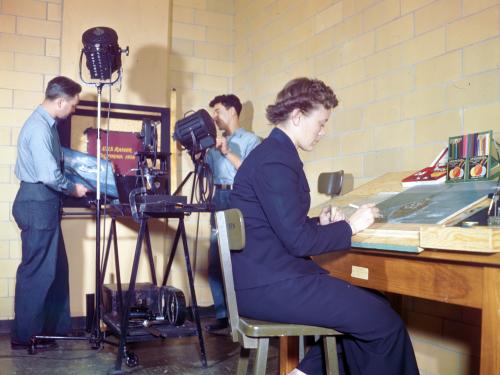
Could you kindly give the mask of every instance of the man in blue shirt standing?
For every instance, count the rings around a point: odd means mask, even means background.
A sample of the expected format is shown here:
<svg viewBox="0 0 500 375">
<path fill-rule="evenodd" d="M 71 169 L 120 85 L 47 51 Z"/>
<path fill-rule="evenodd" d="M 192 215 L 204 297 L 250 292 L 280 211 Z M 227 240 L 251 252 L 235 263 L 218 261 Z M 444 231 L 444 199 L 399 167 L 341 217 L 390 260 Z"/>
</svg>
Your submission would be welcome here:
<svg viewBox="0 0 500 375">
<path fill-rule="evenodd" d="M 237 170 L 243 161 L 254 148 L 260 143 L 260 139 L 254 134 L 240 127 L 239 118 L 242 108 L 242 104 L 237 96 L 230 94 L 215 97 L 209 104 L 213 111 L 213 118 L 219 130 L 221 130 L 223 136 L 217 138 L 215 147 L 207 151 L 205 160 L 212 172 L 215 191 L 212 202 L 215 206 L 215 210 L 222 210 L 230 208 L 230 195 L 234 178 Z M 217 322 L 206 327 L 209 332 L 226 328 L 228 323 L 218 248 L 214 219 L 212 214 L 211 221 L 212 231 L 210 241 L 208 278 L 213 298 Z"/>
<path fill-rule="evenodd" d="M 15 294 L 15 317 L 13 322 L 11 338 L 11 348 L 16 349 L 28 348 L 32 335 L 63 335 L 68 333 L 71 327 L 69 297 L 68 266 L 66 252 L 60 224 L 61 217 L 60 206 L 61 194 L 83 197 L 88 189 L 80 184 L 74 184 L 65 177 L 61 165 L 61 147 L 57 130 L 57 121 L 71 115 L 79 101 L 80 85 L 68 78 L 60 76 L 50 80 L 46 89 L 44 102 L 37 107 L 22 127 L 18 140 L 18 150 L 15 173 L 21 184 L 13 205 L 13 215 L 17 224 L 21 230 L 22 250 L 22 260 L 17 270 Z M 37 348 L 47 346 L 48 342 L 37 343 Z"/>
</svg>

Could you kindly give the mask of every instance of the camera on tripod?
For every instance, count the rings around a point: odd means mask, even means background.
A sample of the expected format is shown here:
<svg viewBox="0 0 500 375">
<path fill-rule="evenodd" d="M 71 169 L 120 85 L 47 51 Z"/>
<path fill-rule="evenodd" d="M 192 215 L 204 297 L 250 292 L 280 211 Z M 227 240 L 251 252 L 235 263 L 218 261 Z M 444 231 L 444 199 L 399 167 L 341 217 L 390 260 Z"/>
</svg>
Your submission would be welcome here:
<svg viewBox="0 0 500 375">
<path fill-rule="evenodd" d="M 142 187 L 146 188 L 146 190 L 154 194 L 168 194 L 168 175 L 166 169 L 166 156 L 164 153 L 158 152 L 158 129 L 159 121 L 154 121 L 144 117 L 142 124 L 141 133 L 140 131 L 139 137 L 142 141 L 142 150 L 137 151 L 136 155 L 138 159 L 138 175 L 140 176 L 142 183 Z M 158 160 L 160 161 L 160 168 L 155 168 Z M 150 165 L 147 161 L 150 160 Z"/>
</svg>

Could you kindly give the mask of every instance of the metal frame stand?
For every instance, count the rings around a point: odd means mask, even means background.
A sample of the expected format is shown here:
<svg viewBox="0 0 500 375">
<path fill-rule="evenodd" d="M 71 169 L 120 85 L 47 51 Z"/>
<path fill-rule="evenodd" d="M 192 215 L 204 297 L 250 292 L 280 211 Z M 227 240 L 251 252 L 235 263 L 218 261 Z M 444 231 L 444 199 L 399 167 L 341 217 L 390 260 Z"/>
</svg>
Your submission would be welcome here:
<svg viewBox="0 0 500 375">
<path fill-rule="evenodd" d="M 156 277 L 152 253 L 148 224 L 149 216 L 142 214 L 139 221 L 140 227 L 138 234 L 129 284 L 127 296 L 122 302 L 122 292 L 116 232 L 116 217 L 112 217 L 112 222 L 104 261 L 103 274 L 104 276 L 106 268 L 112 239 L 114 246 L 115 266 L 117 277 L 118 305 L 122 314 L 120 322 L 120 340 L 114 368 L 109 371 L 108 374 L 124 374 L 122 367 L 123 357 L 128 367 L 135 367 L 138 363 L 138 357 L 132 352 L 128 351 L 126 345 L 129 332 L 129 321 L 131 304 L 135 289 L 139 262 L 143 242 L 146 241 L 146 249 L 153 283 L 157 285 Z M 160 214 L 159 217 L 168 218 L 177 218 L 179 222 L 167 265 L 161 286 L 165 286 L 170 272 L 180 238 L 182 238 L 187 273 L 188 277 L 191 296 L 191 310 L 195 322 L 200 348 L 201 360 L 203 367 L 207 366 L 206 352 L 197 303 L 192 270 L 184 222 L 185 213 L 181 212 L 169 214 Z"/>
</svg>

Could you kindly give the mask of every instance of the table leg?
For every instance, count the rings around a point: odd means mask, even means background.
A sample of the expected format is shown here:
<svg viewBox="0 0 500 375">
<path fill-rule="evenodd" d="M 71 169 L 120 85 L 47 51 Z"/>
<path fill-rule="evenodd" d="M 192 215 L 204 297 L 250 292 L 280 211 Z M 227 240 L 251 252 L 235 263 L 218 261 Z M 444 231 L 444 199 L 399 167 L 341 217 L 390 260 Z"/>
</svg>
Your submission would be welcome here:
<svg viewBox="0 0 500 375">
<path fill-rule="evenodd" d="M 485 267 L 483 274 L 483 302 L 482 315 L 481 338 L 481 347 L 480 370 L 480 375 L 500 374 L 500 268 L 489 268 Z"/>
<path fill-rule="evenodd" d="M 280 362 L 280 366 L 279 375 L 285 375 L 297 367 L 299 360 L 299 337 L 293 336 L 288 337 L 280 337 L 280 357 L 279 355 Z"/>
<path fill-rule="evenodd" d="M 203 367 L 207 367 L 206 351 L 204 341 L 198 309 L 196 296 L 195 292 L 193 272 L 192 271 L 187 240 L 183 217 L 179 221 L 179 227 L 181 231 L 181 235 L 184 251 L 186 267 L 187 272 L 191 296 L 192 305 L 191 307 L 193 314 L 193 316 L 197 329 L 201 354 L 201 361 Z"/>
<path fill-rule="evenodd" d="M 148 219 L 141 219 L 139 232 L 135 250 L 127 296 L 126 295 L 124 308 L 121 312 L 120 335 L 120 342 L 118 348 L 117 358 L 115 364 L 115 373 L 121 373 L 121 369 L 123 357 L 126 357 L 126 347 L 129 323 L 130 310 L 134 293 L 140 256 Z"/>
</svg>

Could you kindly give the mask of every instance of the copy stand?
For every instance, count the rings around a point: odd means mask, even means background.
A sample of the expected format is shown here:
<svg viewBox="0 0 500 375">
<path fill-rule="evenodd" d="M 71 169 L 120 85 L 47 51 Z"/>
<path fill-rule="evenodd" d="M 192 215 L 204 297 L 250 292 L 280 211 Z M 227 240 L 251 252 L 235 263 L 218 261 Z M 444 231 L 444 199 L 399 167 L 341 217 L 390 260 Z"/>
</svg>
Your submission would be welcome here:
<svg viewBox="0 0 500 375">
<path fill-rule="evenodd" d="M 144 118 L 161 124 L 161 133 L 157 135 L 161 138 L 160 152 L 137 152 L 139 162 L 146 158 L 159 159 L 161 171 L 167 172 L 156 174 L 150 169 L 143 171 L 145 165 L 139 164 L 139 169 L 144 172 L 134 177 L 134 181 L 138 177 L 142 177 L 153 174 L 166 179 L 161 183 L 161 187 L 168 195 L 170 187 L 167 167 L 170 163 L 169 134 L 169 109 L 165 108 L 112 103 L 107 104 L 111 110 L 107 112 L 107 116 L 111 118 L 144 122 Z M 102 341 L 115 346 L 119 346 L 119 341 L 109 335 L 111 331 L 120 337 L 120 328 L 121 318 L 109 319 L 102 304 L 105 294 L 101 292 L 103 284 L 112 241 L 114 245 L 117 286 L 121 288 L 121 280 L 116 231 L 116 217 L 131 217 L 130 205 L 126 204 L 118 205 L 108 206 L 107 211 L 111 219 L 111 227 L 105 231 L 109 236 L 104 249 L 99 253 L 103 254 L 101 261 L 101 266 L 95 270 L 100 272 L 99 291 L 101 296 L 97 302 L 101 312 L 99 318 L 106 323 L 107 328 L 102 334 L 107 338 Z M 165 333 L 163 326 L 157 327 L 155 323 L 150 329 L 133 327 L 133 321 L 126 342 L 150 341 L 152 339 L 151 332 L 157 330 L 161 331 L 159 337 L 174 337 L 196 335 L 197 331 L 192 323 L 188 330 L 181 327 L 166 327 L 171 329 Z M 77 107 L 75 115 L 82 116 L 95 117 L 99 114 L 94 109 L 98 103 L 89 101 L 80 101 L 81 107 Z M 146 243 L 147 257 L 153 279 L 156 284 L 153 261 L 149 239 L 148 223 L 146 221 L 146 231 L 143 238 Z M 123 349 L 120 353 L 130 367 L 137 363 L 137 358 L 134 354 Z M 148 198 L 158 198 L 165 201 L 179 200 L 179 198 L 160 193 L 161 194 L 148 195 Z M 122 198 L 122 202 L 128 201 L 129 195 L 127 190 L 133 186 L 126 184 L 119 191 Z M 69 147 L 70 133 L 65 133 L 60 137 L 63 144 Z M 116 299 L 117 307 L 123 312 L 124 299 Z M 67 126 L 60 129 L 69 131 L 72 126 Z"/>
<path fill-rule="evenodd" d="M 153 204 L 141 203 L 138 211 L 135 197 L 145 193 L 145 188 L 137 188 L 130 193 L 130 211 L 126 212 L 128 206 L 122 205 L 111 210 L 112 222 L 108 239 L 103 272 L 104 275 L 112 240 L 114 245 L 115 264 L 117 277 L 117 297 L 121 315 L 118 322 L 105 315 L 103 320 L 113 332 L 120 337 L 116 360 L 114 368 L 110 370 L 108 374 L 122 374 L 122 363 L 124 357 L 128 367 L 132 367 L 138 365 L 138 357 L 127 349 L 126 344 L 131 342 L 148 341 L 155 336 L 162 339 L 172 337 L 193 336 L 197 334 L 199 341 L 202 366 L 206 367 L 207 363 L 205 346 L 201 326 L 197 303 L 192 270 L 184 222 L 184 216 L 192 212 L 206 212 L 205 205 L 178 205 L 167 203 L 160 205 L 158 201 Z M 182 326 L 157 327 L 156 332 L 151 332 L 144 328 L 135 333 L 129 326 L 130 310 L 136 285 L 136 281 L 142 245 L 144 240 L 153 284 L 157 285 L 149 232 L 148 221 L 150 217 L 159 218 L 177 218 L 179 222 L 166 269 L 163 277 L 162 286 L 166 284 L 180 239 L 182 239 L 186 269 L 188 278 L 191 297 L 191 308 L 194 324 L 188 321 Z M 122 289 L 118 253 L 116 231 L 116 218 L 120 216 L 130 215 L 140 224 L 136 245 L 127 295 L 122 299 Z M 172 199 L 172 196 L 165 196 L 165 200 Z"/>
</svg>

